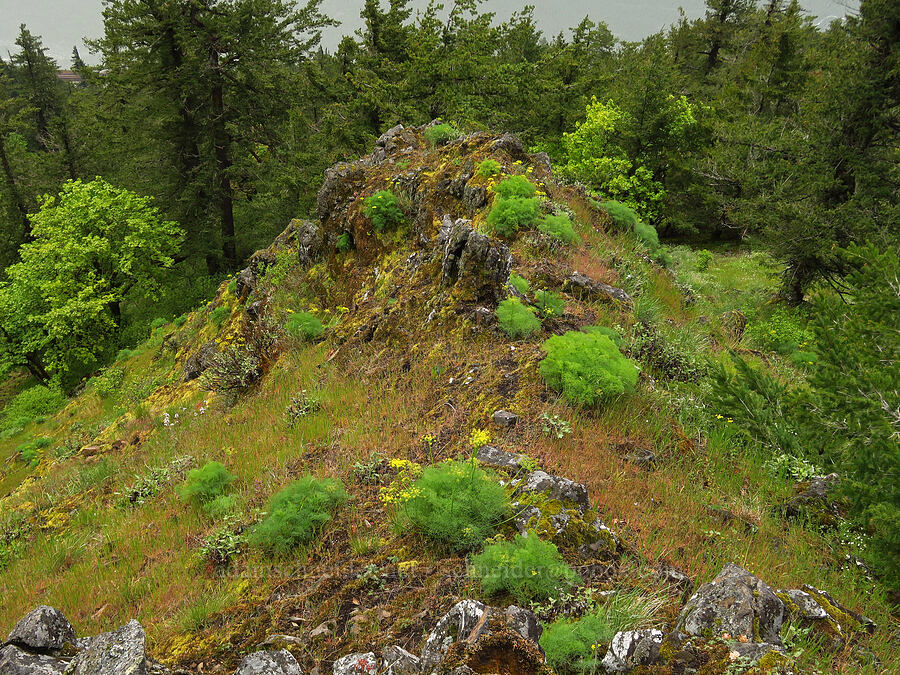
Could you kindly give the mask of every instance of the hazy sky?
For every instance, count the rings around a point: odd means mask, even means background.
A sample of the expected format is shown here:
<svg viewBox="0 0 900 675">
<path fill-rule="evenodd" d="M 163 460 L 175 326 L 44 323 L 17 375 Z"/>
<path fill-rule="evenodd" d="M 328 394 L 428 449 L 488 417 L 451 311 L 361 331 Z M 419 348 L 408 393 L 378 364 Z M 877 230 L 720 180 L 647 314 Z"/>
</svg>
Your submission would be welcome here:
<svg viewBox="0 0 900 675">
<path fill-rule="evenodd" d="M 679 6 L 683 6 L 689 17 L 701 16 L 704 5 L 703 0 L 685 0 L 674 2 L 663 0 L 543 0 L 488 0 L 482 4 L 483 11 L 493 11 L 502 19 L 527 4 L 535 5 L 535 15 L 545 33 L 551 36 L 578 23 L 586 15 L 606 22 L 616 36 L 627 40 L 638 40 L 677 20 Z M 4 56 L 14 48 L 14 40 L 20 24 L 25 23 L 33 33 L 41 35 L 51 54 L 66 68 L 69 64 L 72 47 L 78 45 L 83 57 L 88 57 L 82 42 L 83 37 L 97 37 L 102 31 L 101 10 L 103 0 L 0 0 L 0 53 Z M 360 25 L 359 12 L 364 0 L 323 0 L 322 6 L 326 14 L 342 23 L 340 27 L 329 30 L 325 38 L 325 47 L 334 47 L 341 35 L 353 32 Z M 857 0 L 805 0 L 801 3 L 813 14 L 824 19 L 841 16 L 847 12 L 847 6 L 858 6 Z M 427 0 L 413 0 L 411 5 L 421 8 L 427 5 Z M 453 0 L 445 0 L 447 6 Z"/>
</svg>

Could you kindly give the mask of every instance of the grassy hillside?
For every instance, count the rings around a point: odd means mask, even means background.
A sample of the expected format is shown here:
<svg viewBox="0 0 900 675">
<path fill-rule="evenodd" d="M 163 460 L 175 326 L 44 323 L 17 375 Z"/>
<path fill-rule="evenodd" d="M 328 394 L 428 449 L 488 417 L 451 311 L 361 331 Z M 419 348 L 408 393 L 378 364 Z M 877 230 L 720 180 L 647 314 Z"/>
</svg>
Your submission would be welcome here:
<svg viewBox="0 0 900 675">
<path fill-rule="evenodd" d="M 798 668 L 826 672 L 889 672 L 897 650 L 889 635 L 896 624 L 883 589 L 847 559 L 852 532 L 784 518 L 775 507 L 795 495 L 794 480 L 743 440 L 710 396 L 709 363 L 728 360 L 729 349 L 742 354 L 785 381 L 803 381 L 802 339 L 783 356 L 773 349 L 779 338 L 803 334 L 803 319 L 771 303 L 776 271 L 764 252 L 745 249 L 702 254 L 685 247 L 669 251 L 671 269 L 661 266 L 635 232 L 620 228 L 580 187 L 556 183 L 541 159 L 523 155 L 508 138 L 479 134 L 432 148 L 421 130 L 405 130 L 407 149 L 331 171 L 319 199 L 318 242 L 310 251 L 299 220 L 251 263 L 252 275 L 225 281 L 209 304 L 161 325 L 135 350 L 126 352 L 58 411 L 4 425 L 0 438 L 0 633 L 39 603 L 64 611 L 82 634 L 106 630 L 137 617 L 147 629 L 150 651 L 165 664 L 206 672 L 231 672 L 242 655 L 271 635 L 302 636 L 288 646 L 306 670 L 391 642 L 417 653 L 427 630 L 460 598 L 485 596 L 467 572 L 467 559 L 391 523 L 392 506 L 380 497 L 409 461 L 428 467 L 448 458 L 468 458 L 485 439 L 500 449 L 527 454 L 538 466 L 586 485 L 595 508 L 625 546 L 622 556 L 585 560 L 563 550 L 566 559 L 594 590 L 632 589 L 659 602 L 648 624 L 669 627 L 683 604 L 682 589 L 663 583 L 660 571 L 675 566 L 699 586 L 734 561 L 778 588 L 815 585 L 876 622 L 880 629 L 832 653 L 806 634 L 793 643 Z M 553 205 L 572 219 L 580 242 L 566 246 L 529 229 L 508 240 L 513 270 L 537 290 L 560 293 L 565 310 L 544 318 L 537 333 L 514 341 L 500 329 L 479 285 L 444 275 L 444 248 L 436 243 L 444 216 L 470 218 L 475 231 L 486 231 L 498 181 L 519 173 L 536 183 L 545 212 Z M 539 372 L 546 338 L 594 324 L 614 328 L 641 371 L 636 390 L 593 408 L 572 407 L 546 385 Z M 341 479 L 350 498 L 308 544 L 275 558 L 249 540 L 274 493 L 305 474 Z M 184 381 L 185 362 L 210 343 L 226 354 L 255 350 L 261 378 L 230 394 L 206 376 Z M 234 475 L 232 503 L 215 515 L 187 503 L 177 492 L 189 470 L 218 460 Z M 367 199 L 383 188 L 395 192 L 404 222 L 379 233 L 365 213 Z M 579 292 L 567 279 L 575 271 L 628 292 L 628 301 Z M 282 330 L 291 312 L 315 314 L 326 330 L 313 340 Z M 34 384 L 15 374 L 0 388 L 0 404 Z M 491 422 L 499 408 L 518 414 L 519 424 L 504 430 Z M 485 158 L 500 163 L 499 175 L 478 175 Z M 327 635 L 315 640 L 301 637 L 332 619 Z M 643 450 L 653 454 L 653 462 L 634 461 Z"/>
</svg>

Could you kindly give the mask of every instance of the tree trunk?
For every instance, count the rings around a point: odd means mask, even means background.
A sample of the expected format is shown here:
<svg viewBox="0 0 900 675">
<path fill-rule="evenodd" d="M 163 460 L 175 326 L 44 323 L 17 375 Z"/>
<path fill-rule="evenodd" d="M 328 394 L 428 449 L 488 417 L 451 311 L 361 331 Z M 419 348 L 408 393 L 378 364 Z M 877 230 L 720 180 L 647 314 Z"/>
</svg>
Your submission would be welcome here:
<svg viewBox="0 0 900 675">
<path fill-rule="evenodd" d="M 232 269 L 237 265 L 237 259 L 235 241 L 235 229 L 233 207 L 233 191 L 229 174 L 232 164 L 230 157 L 230 140 L 225 124 L 225 112 L 223 86 L 219 69 L 218 53 L 213 45 L 209 49 L 209 64 L 213 79 L 211 98 L 213 118 L 212 125 L 212 145 L 214 149 L 218 198 L 221 220 L 222 255 L 227 266 Z"/>
<path fill-rule="evenodd" d="M 6 150 L 4 140 L 4 135 L 0 132 L 0 167 L 2 167 L 3 173 L 10 190 L 16 209 L 20 215 L 20 221 L 22 230 L 21 241 L 32 241 L 31 231 L 28 222 L 28 212 L 19 192 L 18 187 L 9 160 Z"/>
</svg>

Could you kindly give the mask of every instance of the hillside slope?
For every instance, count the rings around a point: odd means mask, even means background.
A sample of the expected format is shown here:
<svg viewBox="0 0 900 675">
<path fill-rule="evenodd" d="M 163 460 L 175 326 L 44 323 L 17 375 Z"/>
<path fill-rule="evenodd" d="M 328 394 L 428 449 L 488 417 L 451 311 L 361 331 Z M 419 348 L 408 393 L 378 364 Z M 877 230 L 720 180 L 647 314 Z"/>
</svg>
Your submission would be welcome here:
<svg viewBox="0 0 900 675">
<path fill-rule="evenodd" d="M 581 188 L 556 181 L 546 156 L 528 156 L 514 137 L 481 133 L 432 144 L 431 127 L 388 131 L 367 158 L 330 168 L 318 196 L 316 221 L 295 221 L 205 306 L 156 328 L 146 343 L 121 357 L 54 416 L 26 422 L 0 439 L 2 524 L 0 629 L 6 630 L 39 603 L 59 608 L 83 634 L 94 634 L 138 619 L 147 631 L 147 652 L 172 669 L 232 673 L 244 656 L 261 646 L 288 648 L 305 672 L 325 672 L 348 653 L 381 657 L 390 645 L 425 656 L 430 632 L 459 601 L 473 599 L 498 607 L 528 604 L 504 591 L 490 596 L 469 571 L 471 547 L 435 543 L 403 517 L 410 489 L 424 468 L 478 455 L 481 469 L 494 464 L 513 502 L 489 541 L 513 541 L 517 528 L 552 541 L 585 584 L 531 603 L 544 627 L 622 602 L 630 619 L 606 619 L 607 629 L 660 629 L 650 673 L 743 672 L 751 668 L 890 673 L 897 646 L 889 640 L 892 619 L 883 592 L 834 545 L 834 537 L 776 509 L 796 495 L 792 483 L 772 476 L 760 458 L 745 454 L 725 411 L 709 410 L 704 396 L 707 359 L 744 345 L 734 298 L 759 289 L 743 285 L 738 262 L 726 258 L 712 267 L 726 282 L 708 295 L 686 288 Z M 634 390 L 589 407 L 570 406 L 540 375 L 548 337 L 602 325 L 641 370 Z M 342 481 L 349 499 L 302 545 L 276 556 L 254 534 L 274 508 L 271 495 L 308 474 Z M 465 664 L 476 672 L 545 672 L 541 650 L 497 614 L 486 631 L 453 646 L 439 668 L 446 670 Z M 501 199 L 498 186 L 507 176 L 525 176 L 535 187 L 542 214 L 570 218 L 579 240 L 567 244 L 533 226 L 506 237 L 494 235 L 488 217 Z M 221 509 L 196 508 L 179 491 L 189 470 L 220 461 L 235 478 Z M 586 643 L 567 637 L 567 651 L 541 640 L 558 672 L 594 672 L 613 637 L 600 632 Z M 537 332 L 512 340 L 494 312 L 509 295 L 538 308 Z M 397 206 L 379 222 L 377 195 Z M 819 610 L 797 607 L 799 588 Z M 518 522 L 525 507 L 538 509 L 532 521 Z M 700 587 L 724 570 L 717 586 Z M 728 612 L 738 595 L 742 613 Z M 775 644 L 752 652 L 742 645 Z M 454 628 L 449 643 L 467 637 Z M 27 463 L 20 448 L 35 446 Z"/>
</svg>

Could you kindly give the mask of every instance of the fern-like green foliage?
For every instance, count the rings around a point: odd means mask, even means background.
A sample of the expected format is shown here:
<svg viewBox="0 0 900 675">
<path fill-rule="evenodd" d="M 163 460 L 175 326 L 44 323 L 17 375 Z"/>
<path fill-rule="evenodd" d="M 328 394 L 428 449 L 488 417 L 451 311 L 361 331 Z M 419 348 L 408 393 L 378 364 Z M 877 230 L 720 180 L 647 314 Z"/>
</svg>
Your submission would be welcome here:
<svg viewBox="0 0 900 675">
<path fill-rule="evenodd" d="M 215 461 L 210 461 L 200 468 L 189 471 L 185 481 L 178 491 L 180 497 L 193 505 L 201 508 L 210 503 L 220 496 L 225 495 L 236 476 L 230 473 L 222 463 Z"/>
<path fill-rule="evenodd" d="M 297 547 L 309 543 L 320 528 L 331 519 L 333 513 L 347 502 L 348 495 L 343 485 L 339 480 L 331 478 L 319 479 L 311 475 L 307 475 L 293 482 L 272 497 L 268 505 L 266 518 L 255 528 L 250 536 L 250 542 L 273 555 L 279 556 L 288 554 Z"/>
<path fill-rule="evenodd" d="M 352 235 L 348 232 L 344 232 L 339 235 L 337 239 L 336 246 L 338 252 L 345 253 L 353 249 L 353 242 Z"/>
<path fill-rule="evenodd" d="M 514 237 L 520 228 L 529 228 L 536 222 L 540 214 L 540 204 L 538 199 L 533 197 L 510 197 L 508 198 L 499 198 L 496 202 L 488 215 L 487 222 L 492 233 L 509 238 Z"/>
<path fill-rule="evenodd" d="M 363 214 L 371 221 L 378 232 L 384 232 L 392 230 L 405 222 L 406 217 L 399 203 L 398 197 L 392 192 L 388 190 L 380 190 L 363 200 Z"/>
<path fill-rule="evenodd" d="M 527 295 L 530 290 L 530 284 L 525 278 L 514 272 L 511 272 L 509 282 L 517 291 L 523 295 Z"/>
<path fill-rule="evenodd" d="M 537 307 L 539 314 L 542 318 L 548 319 L 560 316 L 565 313 L 565 300 L 557 294 L 551 291 L 540 290 L 535 293 L 535 306 Z"/>
<path fill-rule="evenodd" d="M 646 224 L 640 221 L 639 221 L 634 225 L 633 229 L 639 240 L 647 246 L 651 252 L 656 252 L 660 245 L 657 231 L 652 225 Z"/>
<path fill-rule="evenodd" d="M 300 339 L 308 341 L 312 341 L 321 336 L 324 331 L 324 326 L 319 318 L 308 312 L 302 311 L 290 314 L 285 323 L 284 328 L 286 333 L 291 336 Z"/>
<path fill-rule="evenodd" d="M 531 308 L 527 307 L 517 298 L 508 298 L 500 303 L 495 313 L 501 328 L 510 338 L 516 339 L 529 336 L 541 330 L 541 324 Z"/>
<path fill-rule="evenodd" d="M 432 147 L 443 145 L 459 137 L 461 133 L 452 125 L 447 123 L 443 123 L 427 128 L 424 133 L 425 138 Z"/>
<path fill-rule="evenodd" d="M 514 198 L 512 197 L 527 198 L 534 197 L 537 190 L 537 187 L 523 175 L 514 175 L 503 180 L 493 187 L 494 192 L 503 198 Z"/>
<path fill-rule="evenodd" d="M 579 619 L 559 619 L 546 627 L 539 641 L 541 647 L 545 650 L 547 665 L 561 675 L 570 675 L 600 672 L 600 661 L 605 655 L 609 644 L 617 632 L 646 627 L 661 605 L 658 598 L 644 596 L 633 589 L 616 593 Z"/>
<path fill-rule="evenodd" d="M 421 475 L 408 490 L 409 498 L 396 513 L 396 524 L 402 528 L 410 526 L 438 545 L 452 551 L 464 551 L 480 546 L 484 540 L 493 534 L 509 510 L 509 502 L 507 492 L 495 476 L 479 466 L 476 462 L 450 460 L 425 469 Z"/>
<path fill-rule="evenodd" d="M 472 559 L 472 575 L 479 580 L 486 596 L 508 594 L 523 606 L 533 602 L 541 602 L 567 591 L 581 579 L 564 561 L 553 543 L 540 540 L 537 536 L 518 536 L 511 542 L 504 542 L 488 545 L 483 552 Z"/>
<path fill-rule="evenodd" d="M 538 226 L 539 231 L 567 245 L 577 244 L 580 243 L 580 239 L 574 229 L 573 224 L 568 216 L 564 214 L 544 216 Z"/>
<path fill-rule="evenodd" d="M 476 176 L 483 178 L 489 178 L 500 174 L 502 170 L 502 166 L 498 161 L 488 158 L 480 162 L 476 170 Z"/>
<path fill-rule="evenodd" d="M 639 220 L 637 213 L 628 206 L 617 201 L 607 201 L 599 204 L 600 208 L 606 211 L 612 220 L 615 227 L 620 230 L 627 231 L 632 231 Z"/>
<path fill-rule="evenodd" d="M 544 343 L 543 347 L 547 354 L 538 369 L 548 386 L 560 392 L 569 403 L 575 405 L 590 406 L 619 395 L 633 391 L 638 380 L 638 370 L 634 363 L 623 355 L 609 336 L 595 331 L 580 332 L 570 331 L 560 336 L 553 336 Z"/>
</svg>

